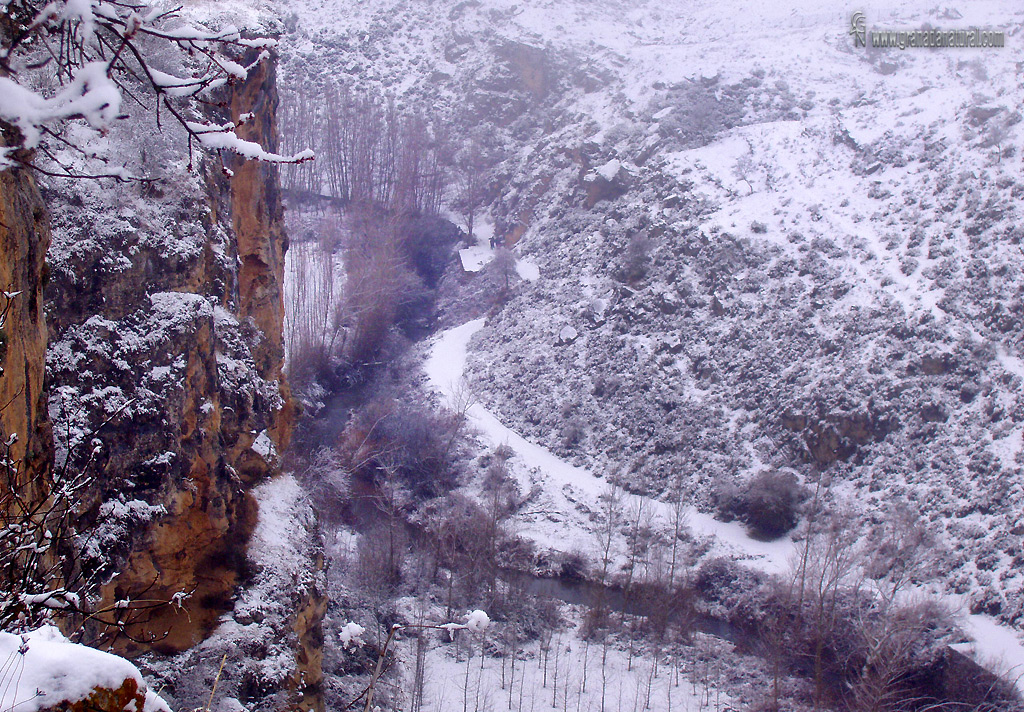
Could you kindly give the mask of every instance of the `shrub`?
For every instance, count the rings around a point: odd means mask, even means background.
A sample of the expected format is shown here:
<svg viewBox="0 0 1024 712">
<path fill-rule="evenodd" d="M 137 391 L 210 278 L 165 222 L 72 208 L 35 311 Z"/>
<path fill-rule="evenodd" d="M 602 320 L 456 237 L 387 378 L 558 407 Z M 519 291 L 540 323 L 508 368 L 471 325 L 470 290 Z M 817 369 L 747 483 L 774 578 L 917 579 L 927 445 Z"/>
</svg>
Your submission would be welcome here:
<svg viewBox="0 0 1024 712">
<path fill-rule="evenodd" d="M 454 246 L 459 236 L 458 228 L 446 220 L 432 216 L 417 215 L 404 220 L 401 226 L 400 234 L 402 250 L 416 274 L 421 278 L 429 289 L 436 289 L 447 266 L 451 260 Z"/>
<path fill-rule="evenodd" d="M 516 454 L 513 449 L 506 443 L 499 444 L 494 452 L 495 457 L 503 462 L 508 460 Z"/>
<path fill-rule="evenodd" d="M 386 399 L 378 399 L 371 402 L 354 415 L 342 435 L 340 449 L 344 462 L 352 472 L 365 478 L 372 479 L 386 468 L 392 468 L 408 486 L 421 495 L 439 494 L 453 484 L 450 456 L 450 441 L 459 425 L 454 416 Z"/>
<path fill-rule="evenodd" d="M 563 554 L 560 558 L 559 575 L 562 579 L 575 582 L 585 580 L 587 572 L 589 569 L 589 563 L 585 554 L 578 550 L 573 550 Z"/>
<path fill-rule="evenodd" d="M 727 620 L 733 618 L 736 612 L 744 610 L 749 607 L 742 603 L 751 599 L 760 590 L 762 575 L 736 562 L 724 557 L 716 557 L 707 560 L 696 570 L 693 582 L 693 590 L 704 600 L 711 615 Z"/>
<path fill-rule="evenodd" d="M 644 278 L 648 271 L 653 242 L 646 234 L 641 233 L 631 238 L 624 252 L 621 275 L 623 280 L 628 283 L 634 283 Z"/>
<path fill-rule="evenodd" d="M 798 519 L 799 507 L 805 496 L 794 474 L 768 470 L 760 473 L 741 488 L 729 483 L 719 485 L 716 492 L 717 507 L 721 518 L 727 522 L 737 518 L 747 524 L 751 536 L 767 540 L 778 538 L 792 529 Z"/>
<path fill-rule="evenodd" d="M 800 504 L 804 498 L 804 493 L 795 476 L 791 473 L 769 470 L 760 473 L 750 480 L 745 488 L 739 495 L 736 503 L 738 516 L 748 525 L 751 535 L 759 538 L 770 539 L 778 538 L 792 529 L 797 522 Z"/>
</svg>

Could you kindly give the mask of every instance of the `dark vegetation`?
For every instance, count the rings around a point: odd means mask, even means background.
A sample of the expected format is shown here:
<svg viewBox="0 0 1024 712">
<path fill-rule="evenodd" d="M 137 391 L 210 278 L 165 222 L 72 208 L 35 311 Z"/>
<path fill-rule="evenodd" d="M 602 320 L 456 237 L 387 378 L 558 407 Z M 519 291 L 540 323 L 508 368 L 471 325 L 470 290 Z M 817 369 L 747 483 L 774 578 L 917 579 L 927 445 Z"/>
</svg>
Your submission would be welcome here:
<svg viewBox="0 0 1024 712">
<path fill-rule="evenodd" d="M 720 488 L 717 494 L 717 509 L 724 520 L 739 519 L 747 525 L 752 536 L 766 540 L 776 539 L 790 531 L 797 523 L 800 505 L 806 498 L 806 494 L 793 473 L 774 470 L 765 470 L 755 476 L 739 489 L 731 485 Z"/>
<path fill-rule="evenodd" d="M 452 224 L 435 216 L 419 214 L 397 214 L 381 206 L 349 205 L 342 214 L 328 214 L 292 244 L 294 296 L 291 315 L 286 326 L 289 351 L 288 363 L 290 382 L 301 394 L 314 383 L 328 391 L 365 379 L 365 369 L 391 357 L 381 353 L 399 348 L 401 340 L 413 340 L 427 333 L 434 323 L 436 291 L 460 233 Z"/>
</svg>

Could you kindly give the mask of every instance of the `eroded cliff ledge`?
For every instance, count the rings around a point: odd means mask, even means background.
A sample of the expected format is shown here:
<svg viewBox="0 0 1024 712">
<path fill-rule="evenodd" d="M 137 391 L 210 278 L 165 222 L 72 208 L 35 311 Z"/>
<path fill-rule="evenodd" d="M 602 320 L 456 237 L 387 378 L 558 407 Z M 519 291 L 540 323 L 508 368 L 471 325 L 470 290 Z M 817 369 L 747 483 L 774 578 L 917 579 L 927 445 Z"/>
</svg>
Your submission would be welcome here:
<svg viewBox="0 0 1024 712">
<path fill-rule="evenodd" d="M 58 461 L 89 473 L 95 480 L 81 511 L 79 529 L 87 533 L 85 566 L 98 585 L 101 607 L 127 598 L 176 601 L 132 617 L 125 636 L 112 640 L 114 651 L 130 655 L 151 649 L 176 653 L 206 638 L 222 613 L 230 609 L 237 585 L 247 577 L 246 547 L 258 514 L 250 489 L 279 471 L 278 454 L 287 446 L 295 413 L 283 375 L 282 284 L 286 245 L 276 166 L 205 154 L 194 165 L 181 132 L 154 133 L 146 116 L 119 125 L 111 139 L 129 146 L 143 144 L 137 169 L 157 180 L 136 185 L 108 186 L 78 181 L 52 187 L 46 195 L 53 215 L 52 279 L 47 292 L 52 337 L 47 366 Z M 225 90 L 211 120 L 245 120 L 240 135 L 273 151 L 277 143 L 275 69 L 269 60 Z M 92 639 L 106 642 L 107 631 L 96 627 Z"/>
</svg>

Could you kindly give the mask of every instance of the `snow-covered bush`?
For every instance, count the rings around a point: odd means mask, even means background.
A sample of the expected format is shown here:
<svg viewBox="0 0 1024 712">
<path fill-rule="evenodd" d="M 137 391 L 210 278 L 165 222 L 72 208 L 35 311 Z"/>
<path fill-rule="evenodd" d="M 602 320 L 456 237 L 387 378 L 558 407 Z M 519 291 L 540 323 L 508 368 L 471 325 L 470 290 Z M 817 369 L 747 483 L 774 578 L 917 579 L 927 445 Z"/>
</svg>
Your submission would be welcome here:
<svg viewBox="0 0 1024 712">
<path fill-rule="evenodd" d="M 108 709 L 97 705 L 102 700 L 115 701 L 125 709 L 135 709 L 139 712 L 170 712 L 168 705 L 154 692 L 149 690 L 138 669 L 125 659 L 81 645 L 73 644 L 54 627 L 46 625 L 19 635 L 0 632 L 0 660 L 4 661 L 0 673 L 0 709 L 33 712 L 44 709 Z"/>
</svg>

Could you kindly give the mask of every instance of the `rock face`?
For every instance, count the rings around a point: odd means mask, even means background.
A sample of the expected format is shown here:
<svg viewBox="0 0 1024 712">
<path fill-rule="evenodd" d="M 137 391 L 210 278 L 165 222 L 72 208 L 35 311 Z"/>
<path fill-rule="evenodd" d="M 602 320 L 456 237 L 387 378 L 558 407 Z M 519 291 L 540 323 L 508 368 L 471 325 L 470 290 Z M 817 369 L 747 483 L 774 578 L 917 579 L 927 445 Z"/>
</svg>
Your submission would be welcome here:
<svg viewBox="0 0 1024 712">
<path fill-rule="evenodd" d="M 545 51 L 541 48 L 514 41 L 505 41 L 496 48 L 495 53 L 499 59 L 506 61 L 514 81 L 513 87 L 526 91 L 536 100 L 542 100 L 552 87 L 551 71 Z"/>
<path fill-rule="evenodd" d="M 326 611 L 323 544 L 312 509 L 305 500 L 305 491 L 291 475 L 283 475 L 258 485 L 252 492 L 258 507 L 258 522 L 250 540 L 246 557 L 253 574 L 235 600 L 233 609 L 204 643 L 180 654 L 158 660 L 146 659 L 154 682 L 173 709 L 185 710 L 204 707 L 208 701 L 211 687 L 219 672 L 218 699 L 237 701 L 244 708 L 258 712 L 283 709 L 323 712 L 323 645 L 321 621 Z"/>
<path fill-rule="evenodd" d="M 584 175 L 582 181 L 585 192 L 584 204 L 589 209 L 594 207 L 597 203 L 607 200 L 614 200 L 626 194 L 629 188 L 631 177 L 628 171 L 617 161 L 612 161 Z"/>
<path fill-rule="evenodd" d="M 64 702 L 43 709 L 63 712 L 117 712 L 130 708 L 139 709 L 140 705 L 144 705 L 145 693 L 134 679 L 128 678 L 119 688 L 96 688 L 88 696 L 83 699 L 72 702 Z"/>
<path fill-rule="evenodd" d="M 149 650 L 179 652 L 205 639 L 246 575 L 246 546 L 257 518 L 251 488 L 279 471 L 278 455 L 288 444 L 294 416 L 290 393 L 283 379 L 282 292 L 285 240 L 276 167 L 227 156 L 203 156 L 195 174 L 184 169 L 187 143 L 179 134 L 145 146 L 140 171 L 160 169 L 157 182 L 113 190 L 78 183 L 59 187 L 50 194 L 54 216 L 53 277 L 48 293 L 54 337 L 48 353 L 50 408 L 58 425 L 57 460 L 94 477 L 80 514 L 79 529 L 93 531 L 83 565 L 105 607 L 125 598 L 176 602 L 126 619 L 129 636 L 113 640 L 113 650 L 130 655 Z M 218 122 L 246 119 L 239 135 L 275 151 L 277 98 L 273 63 L 265 62 L 221 96 L 224 113 L 209 118 Z M 93 639 L 104 639 L 109 631 L 96 627 Z"/>
<path fill-rule="evenodd" d="M 11 445 L 10 458 L 21 463 L 19 475 L 21 485 L 37 481 L 48 473 L 52 460 L 52 438 L 43 386 L 43 368 L 47 334 L 43 311 L 43 284 L 46 270 L 45 257 L 50 239 L 48 215 L 34 180 L 29 172 L 21 169 L 0 172 L 0 291 L 18 295 L 10 299 L 0 295 L 0 312 L 6 309 L 0 334 L 0 405 L 0 440 L 5 441 L 16 432 L 18 440 Z"/>
</svg>

